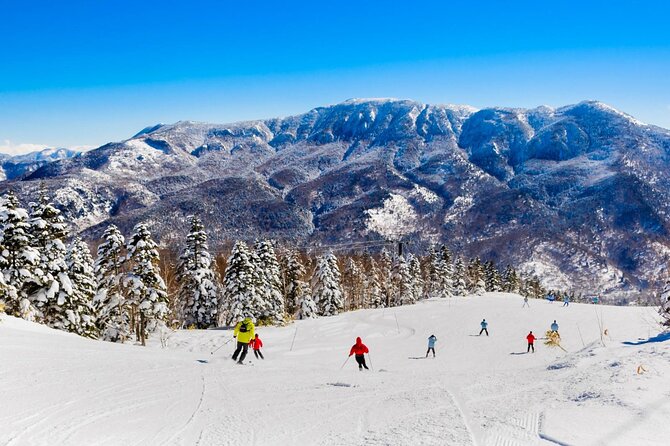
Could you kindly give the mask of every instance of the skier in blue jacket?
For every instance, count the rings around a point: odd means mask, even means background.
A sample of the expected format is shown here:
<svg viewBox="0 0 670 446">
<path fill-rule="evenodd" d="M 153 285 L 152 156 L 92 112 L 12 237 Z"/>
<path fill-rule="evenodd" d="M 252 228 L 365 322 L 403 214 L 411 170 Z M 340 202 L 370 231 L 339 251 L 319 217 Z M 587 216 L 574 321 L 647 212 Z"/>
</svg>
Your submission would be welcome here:
<svg viewBox="0 0 670 446">
<path fill-rule="evenodd" d="M 484 318 L 480 324 L 481 328 L 481 329 L 479 333 L 480 336 L 483 333 L 481 332 L 485 332 L 488 337 L 489 335 L 487 328 L 488 324 Z"/>
<path fill-rule="evenodd" d="M 435 348 L 434 350 L 435 343 L 437 340 L 438 339 L 434 336 L 436 335 L 431 335 L 428 339 L 428 349 L 426 355 L 426 359 L 431 351 L 432 351 L 433 355 L 434 358 L 435 356 Z"/>
<path fill-rule="evenodd" d="M 551 331 L 557 333 L 558 333 L 558 328 L 559 328 L 557 323 L 556 320 L 554 320 L 550 327 Z"/>
</svg>

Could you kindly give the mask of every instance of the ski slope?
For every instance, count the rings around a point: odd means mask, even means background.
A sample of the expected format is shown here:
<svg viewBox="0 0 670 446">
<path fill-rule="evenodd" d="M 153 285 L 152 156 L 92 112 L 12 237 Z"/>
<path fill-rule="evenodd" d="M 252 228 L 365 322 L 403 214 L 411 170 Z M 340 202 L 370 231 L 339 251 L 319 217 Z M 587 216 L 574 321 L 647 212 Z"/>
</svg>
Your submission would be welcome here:
<svg viewBox="0 0 670 446">
<path fill-rule="evenodd" d="M 161 349 L 158 338 L 147 348 L 89 340 L 3 315 L 0 320 L 0 445 L 374 445 L 662 445 L 670 438 L 670 337 L 660 336 L 654 308 L 615 307 L 530 301 L 531 308 L 522 308 L 522 297 L 499 293 L 476 297 L 424 301 L 415 305 L 382 310 L 362 310 L 333 317 L 302 321 L 280 328 L 260 328 L 266 361 L 247 356 L 247 365 L 239 366 L 229 359 L 233 341 L 211 356 L 210 351 L 232 337 L 231 330 L 182 331 L 171 334 L 168 349 Z M 556 318 L 567 353 L 537 341 L 535 354 L 527 354 L 525 337 L 530 329 L 540 338 Z M 352 358 L 343 365 L 357 335 L 370 349 L 373 370 L 359 372 Z M 424 359 L 428 335 L 437 335 L 437 358 Z M 482 317 L 488 320 L 490 336 L 477 336 Z M 598 319 L 609 334 L 601 342 Z"/>
</svg>

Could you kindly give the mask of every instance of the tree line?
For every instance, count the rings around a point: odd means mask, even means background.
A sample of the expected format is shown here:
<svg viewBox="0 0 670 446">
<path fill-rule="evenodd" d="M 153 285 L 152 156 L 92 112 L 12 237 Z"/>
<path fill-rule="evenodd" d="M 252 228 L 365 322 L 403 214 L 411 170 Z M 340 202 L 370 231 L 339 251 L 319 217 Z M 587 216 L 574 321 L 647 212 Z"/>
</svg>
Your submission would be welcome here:
<svg viewBox="0 0 670 446">
<path fill-rule="evenodd" d="M 237 240 L 227 256 L 213 256 L 208 246 L 206 230 L 198 216 L 190 217 L 190 229 L 179 255 L 171 249 L 159 249 L 146 223 L 136 224 L 127 240 L 115 225 L 110 225 L 103 234 L 94 259 L 87 244 L 78 236 L 70 237 L 64 218 L 42 190 L 37 201 L 23 208 L 10 190 L 0 200 L 0 300 L 9 314 L 88 337 L 118 342 L 134 339 L 144 345 L 148 335 L 164 328 L 206 328 L 233 324 L 246 316 L 252 316 L 261 324 L 284 324 L 292 320 L 335 315 L 343 311 L 409 305 L 426 298 L 445 298 L 499 291 L 517 293 L 533 298 L 541 298 L 548 294 L 537 277 L 523 277 L 511 265 L 501 270 L 491 261 L 482 262 L 479 258 L 464 260 L 453 255 L 446 245 L 436 247 L 423 255 L 397 255 L 383 249 L 379 252 L 346 253 L 338 257 L 331 251 L 317 255 L 268 240 L 259 240 L 252 244 Z M 166 263 L 165 256 L 175 260 Z"/>
</svg>

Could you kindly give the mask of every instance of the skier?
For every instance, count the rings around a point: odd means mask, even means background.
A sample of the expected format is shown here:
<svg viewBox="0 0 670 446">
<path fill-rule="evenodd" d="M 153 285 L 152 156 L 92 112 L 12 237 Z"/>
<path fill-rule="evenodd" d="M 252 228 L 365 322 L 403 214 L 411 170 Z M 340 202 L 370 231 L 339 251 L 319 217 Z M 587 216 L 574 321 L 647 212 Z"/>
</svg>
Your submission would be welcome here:
<svg viewBox="0 0 670 446">
<path fill-rule="evenodd" d="M 559 328 L 557 323 L 556 320 L 554 320 L 550 327 L 551 331 L 554 332 L 558 334 L 558 328 Z"/>
<path fill-rule="evenodd" d="M 566 296 L 565 294 L 563 300 L 564 304 L 563 302 L 563 307 L 569 306 L 569 297 L 566 293 Z"/>
<path fill-rule="evenodd" d="M 524 302 L 522 308 L 528 306 L 529 308 L 529 300 L 527 296 L 524 297 Z"/>
<path fill-rule="evenodd" d="M 255 357 L 258 359 L 260 355 L 260 359 L 264 359 L 264 357 L 260 349 L 263 345 L 262 340 L 260 339 L 258 334 L 255 334 L 255 335 L 254 339 L 250 340 L 249 345 L 253 349 Z"/>
<path fill-rule="evenodd" d="M 482 332 L 486 332 L 486 335 L 489 336 L 489 334 L 487 328 L 488 324 L 484 318 L 481 323 L 480 322 L 481 328 L 479 335 L 483 334 L 482 333 Z"/>
<path fill-rule="evenodd" d="M 531 330 L 530 332 L 526 338 L 528 342 L 527 354 L 532 348 L 533 354 L 534 352 L 534 340 L 536 339 Z"/>
<path fill-rule="evenodd" d="M 368 370 L 365 360 L 365 354 L 370 352 L 369 351 L 366 345 L 362 343 L 361 337 L 356 337 L 356 343 L 352 347 L 349 354 L 349 357 L 355 354 L 355 358 L 360 370 L 364 369 Z"/>
<path fill-rule="evenodd" d="M 428 339 L 428 349 L 426 355 L 426 359 L 428 356 L 432 349 L 433 357 L 435 357 L 435 348 L 434 350 L 435 343 L 437 340 L 438 339 L 434 336 L 436 335 L 431 335 Z"/>
<path fill-rule="evenodd" d="M 239 355 L 238 364 L 242 364 L 247 354 L 249 343 L 254 337 L 255 333 L 255 327 L 251 317 L 246 317 L 235 325 L 233 338 L 237 338 L 237 347 L 232 357 L 233 360 L 237 360 Z"/>
<path fill-rule="evenodd" d="M 598 304 L 599 299 L 598 298 L 597 296 L 593 296 L 592 299 L 592 303 L 594 304 Z"/>
<path fill-rule="evenodd" d="M 547 298 L 552 304 L 555 300 L 555 296 L 553 294 L 549 294 Z"/>
</svg>

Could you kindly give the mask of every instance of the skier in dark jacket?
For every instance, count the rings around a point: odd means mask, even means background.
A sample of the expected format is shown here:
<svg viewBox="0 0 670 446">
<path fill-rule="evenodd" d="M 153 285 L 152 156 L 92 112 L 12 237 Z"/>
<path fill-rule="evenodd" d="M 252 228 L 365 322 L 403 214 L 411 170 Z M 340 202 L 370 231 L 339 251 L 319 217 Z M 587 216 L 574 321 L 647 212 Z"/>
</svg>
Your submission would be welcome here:
<svg viewBox="0 0 670 446">
<path fill-rule="evenodd" d="M 366 345 L 362 343 L 361 337 L 357 337 L 356 342 L 351 348 L 349 356 L 355 355 L 356 363 L 357 361 L 360 370 L 364 369 L 368 370 L 365 360 L 365 354 L 370 352 L 369 351 Z"/>
</svg>

